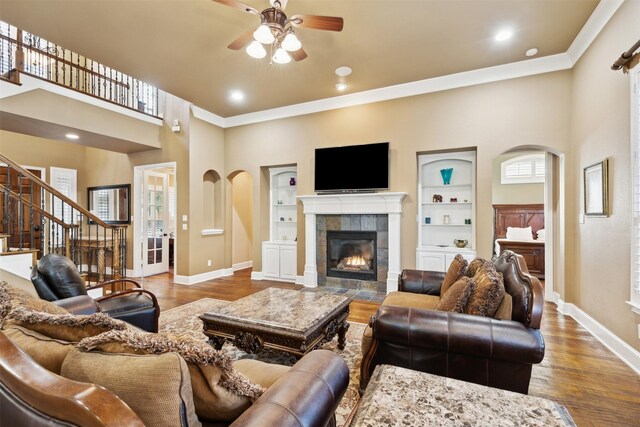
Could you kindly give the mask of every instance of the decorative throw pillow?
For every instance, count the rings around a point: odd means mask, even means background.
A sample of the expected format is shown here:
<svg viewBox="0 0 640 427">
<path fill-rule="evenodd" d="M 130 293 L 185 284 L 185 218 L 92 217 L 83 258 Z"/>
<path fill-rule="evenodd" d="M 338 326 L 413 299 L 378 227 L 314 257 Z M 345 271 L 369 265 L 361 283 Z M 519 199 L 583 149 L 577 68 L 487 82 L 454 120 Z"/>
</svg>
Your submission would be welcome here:
<svg viewBox="0 0 640 427">
<path fill-rule="evenodd" d="M 470 314 L 490 317 L 494 316 L 504 297 L 505 291 L 502 274 L 496 270 L 491 262 L 485 262 L 478 270 L 474 276 L 476 287 L 470 298 L 467 306 L 463 312 Z"/>
<path fill-rule="evenodd" d="M 545 241 L 545 233 L 546 235 L 545 229 L 541 229 L 536 233 L 537 235 L 537 239 L 535 240 L 541 241 Z"/>
<path fill-rule="evenodd" d="M 461 254 L 457 254 L 452 262 L 451 262 L 441 286 L 440 295 L 441 297 L 446 293 L 450 286 L 454 284 L 464 273 L 467 267 L 468 262 Z"/>
<path fill-rule="evenodd" d="M 59 375 L 61 371 L 61 365 L 69 352 L 76 347 L 73 343 L 48 337 L 37 332 L 17 326 L 10 326 L 2 332 L 17 346 L 30 356 L 37 363 L 50 371 Z"/>
<path fill-rule="evenodd" d="M 146 426 L 201 427 L 200 423 L 194 409 L 193 396 L 188 370 L 184 359 L 175 353 L 167 353 L 159 355 L 109 354 L 97 352 L 86 353 L 74 348 L 67 356 L 62 364 L 61 373 L 63 377 L 77 381 L 97 384 L 104 387 L 122 399 L 140 418 Z"/>
<path fill-rule="evenodd" d="M 1 329 L 5 318 L 13 308 L 22 307 L 35 311 L 57 314 L 69 314 L 66 310 L 48 301 L 43 300 L 32 295 L 28 292 L 15 286 L 10 285 L 6 282 L 0 282 L 0 327 Z"/>
<path fill-rule="evenodd" d="M 475 259 L 470 262 L 465 272 L 465 276 L 470 277 L 474 277 L 478 269 L 487 262 L 484 258 L 476 257 Z"/>
<path fill-rule="evenodd" d="M 448 290 L 441 298 L 435 309 L 438 310 L 462 313 L 467 305 L 470 297 L 476 286 L 475 282 L 472 278 L 462 277 L 451 286 L 450 286 Z"/>
<path fill-rule="evenodd" d="M 263 387 L 253 383 L 233 369 L 233 361 L 224 353 L 216 350 L 205 342 L 185 338 L 173 339 L 163 335 L 126 330 L 122 331 L 115 330 L 83 340 L 77 345 L 81 351 L 96 350 L 111 353 L 158 354 L 170 352 L 178 353 L 186 361 L 190 374 L 196 413 L 200 417 L 209 421 L 232 421 L 248 408 L 253 400 L 257 399 L 263 392 Z"/>
<path fill-rule="evenodd" d="M 40 333 L 49 337 L 71 342 L 77 342 L 85 338 L 100 334 L 107 331 L 114 330 L 123 330 L 128 329 L 127 324 L 121 321 L 113 319 L 106 314 L 102 313 L 97 313 L 89 315 L 55 314 L 34 311 L 21 307 L 11 309 L 5 320 L 7 325 L 10 324 L 17 325 Z"/>
</svg>

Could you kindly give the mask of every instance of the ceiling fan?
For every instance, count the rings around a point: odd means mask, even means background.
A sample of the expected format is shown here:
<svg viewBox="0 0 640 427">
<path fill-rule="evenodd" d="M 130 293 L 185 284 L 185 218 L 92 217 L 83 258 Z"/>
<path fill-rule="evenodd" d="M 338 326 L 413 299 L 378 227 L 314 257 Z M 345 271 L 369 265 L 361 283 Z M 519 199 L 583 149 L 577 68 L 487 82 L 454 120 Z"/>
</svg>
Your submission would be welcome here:
<svg viewBox="0 0 640 427">
<path fill-rule="evenodd" d="M 259 26 L 242 35 L 228 45 L 228 49 L 239 50 L 246 46 L 246 53 L 255 58 L 264 58 L 267 53 L 263 45 L 267 45 L 271 50 L 271 61 L 282 64 L 291 62 L 291 57 L 297 61 L 301 61 L 307 57 L 307 53 L 303 50 L 300 42 L 294 32 L 294 28 L 305 28 L 340 32 L 343 28 L 343 18 L 337 17 L 310 15 L 294 15 L 288 18 L 284 12 L 288 0 L 269 0 L 272 7 L 266 9 L 261 12 L 254 8 L 238 0 L 212 0 L 218 3 L 235 8 L 260 17 L 261 22 Z"/>
</svg>

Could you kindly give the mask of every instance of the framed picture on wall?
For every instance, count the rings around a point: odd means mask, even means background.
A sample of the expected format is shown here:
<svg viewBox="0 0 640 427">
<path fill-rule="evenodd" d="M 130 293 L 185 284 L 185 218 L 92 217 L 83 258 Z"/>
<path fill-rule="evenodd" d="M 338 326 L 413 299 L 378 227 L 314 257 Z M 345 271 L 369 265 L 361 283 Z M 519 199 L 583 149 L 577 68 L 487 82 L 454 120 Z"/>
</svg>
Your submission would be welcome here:
<svg viewBox="0 0 640 427">
<path fill-rule="evenodd" d="M 585 215 L 592 216 L 608 216 L 608 161 L 605 159 L 602 161 L 584 168 L 584 209 Z"/>
</svg>

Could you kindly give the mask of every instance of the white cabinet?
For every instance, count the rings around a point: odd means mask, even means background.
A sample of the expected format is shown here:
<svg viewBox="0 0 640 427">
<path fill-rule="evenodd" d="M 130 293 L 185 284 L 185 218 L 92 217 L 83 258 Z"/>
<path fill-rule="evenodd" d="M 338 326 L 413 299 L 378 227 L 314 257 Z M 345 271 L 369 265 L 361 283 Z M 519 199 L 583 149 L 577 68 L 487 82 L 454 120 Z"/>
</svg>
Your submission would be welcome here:
<svg viewBox="0 0 640 427">
<path fill-rule="evenodd" d="M 290 281 L 295 281 L 297 274 L 297 244 L 294 242 L 283 242 L 277 243 L 263 242 L 262 247 L 262 261 L 263 277 L 266 279 L 272 279 Z"/>
<path fill-rule="evenodd" d="M 269 199 L 270 207 L 270 240 L 263 243 L 262 258 L 263 278 L 295 281 L 297 274 L 297 199 L 297 170 L 295 166 L 270 168 L 270 195 Z"/>
<path fill-rule="evenodd" d="M 419 172 L 418 181 L 418 246 L 416 254 L 417 269 L 436 271 L 445 271 L 457 253 L 461 253 L 466 259 L 472 259 L 476 256 L 475 245 L 475 205 L 476 151 L 463 151 L 420 155 L 418 159 Z M 467 241 L 467 245 L 462 248 L 456 247 L 454 240 Z"/>
</svg>

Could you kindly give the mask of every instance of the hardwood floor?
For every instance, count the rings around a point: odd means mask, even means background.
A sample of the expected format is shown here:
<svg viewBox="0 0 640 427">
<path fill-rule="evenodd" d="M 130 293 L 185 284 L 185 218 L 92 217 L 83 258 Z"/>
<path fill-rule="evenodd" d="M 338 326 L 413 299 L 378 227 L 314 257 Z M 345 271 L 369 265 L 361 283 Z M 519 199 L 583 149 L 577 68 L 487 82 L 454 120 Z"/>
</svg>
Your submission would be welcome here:
<svg viewBox="0 0 640 427">
<path fill-rule="evenodd" d="M 542 325 L 541 329 L 546 343 L 545 358 L 541 364 L 534 366 L 529 394 L 549 398 L 567 407 L 578 426 L 640 426 L 640 376 L 615 356 L 573 319 L 558 312 L 554 304 L 545 303 Z M 164 274 L 145 278 L 140 282 L 157 296 L 162 310 L 167 310 L 203 298 L 213 298 L 232 301 L 270 287 L 298 289 L 303 286 L 288 283 L 271 281 L 251 281 L 250 269 L 238 271 L 232 276 L 187 286 L 174 284 L 172 275 Z M 371 315 L 375 314 L 379 304 L 365 301 L 353 301 L 349 321 L 367 323 Z"/>
</svg>

